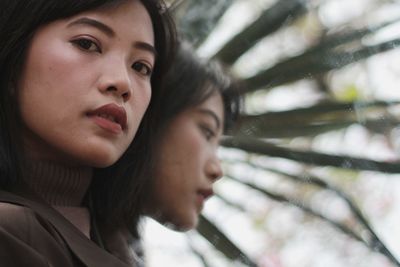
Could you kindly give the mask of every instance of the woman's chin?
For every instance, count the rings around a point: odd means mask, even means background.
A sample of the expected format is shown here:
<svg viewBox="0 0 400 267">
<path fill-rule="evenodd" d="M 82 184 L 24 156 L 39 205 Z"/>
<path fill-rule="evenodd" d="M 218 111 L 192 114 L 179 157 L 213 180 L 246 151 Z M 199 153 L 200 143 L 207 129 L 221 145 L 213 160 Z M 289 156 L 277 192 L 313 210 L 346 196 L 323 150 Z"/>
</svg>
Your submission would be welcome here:
<svg viewBox="0 0 400 267">
<path fill-rule="evenodd" d="M 87 166 L 92 166 L 96 168 L 105 168 L 110 166 L 114 164 L 118 160 L 121 155 L 121 153 L 111 153 L 111 151 L 95 151 L 95 153 L 87 154 L 86 158 L 82 158 L 82 162 L 87 162 Z"/>
<path fill-rule="evenodd" d="M 162 222 L 160 222 L 162 225 L 170 229 L 175 231 L 184 232 L 194 229 L 197 225 L 198 221 L 198 217 L 197 216 L 194 218 L 188 218 L 180 220 L 170 220 L 166 220 Z"/>
</svg>

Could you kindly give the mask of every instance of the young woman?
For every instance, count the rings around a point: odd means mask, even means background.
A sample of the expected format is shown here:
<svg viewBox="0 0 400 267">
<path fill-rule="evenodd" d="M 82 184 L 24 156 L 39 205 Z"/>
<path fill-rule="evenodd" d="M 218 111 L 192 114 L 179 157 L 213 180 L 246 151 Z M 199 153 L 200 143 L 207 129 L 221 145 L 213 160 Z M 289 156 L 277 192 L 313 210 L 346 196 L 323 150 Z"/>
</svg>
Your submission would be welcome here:
<svg viewBox="0 0 400 267">
<path fill-rule="evenodd" d="M 130 145 L 153 95 L 152 101 L 157 101 L 163 68 L 168 64 L 168 55 L 173 46 L 173 27 L 160 0 L 7 0 L 0 3 L 0 262 L 2 266 L 132 266 L 134 259 L 125 238 L 121 238 L 124 224 L 124 213 L 111 216 L 90 203 L 101 203 L 102 200 L 88 194 L 91 186 L 93 169 L 108 167 L 116 162 Z M 103 214 L 99 221 L 116 222 L 117 228 L 99 230 L 92 214 Z M 112 190 L 103 192 L 103 199 L 111 199 Z M 119 199 L 112 199 L 112 203 L 119 205 Z M 100 170 L 95 176 L 103 176 Z M 90 190 L 96 192 L 97 186 Z"/>
<path fill-rule="evenodd" d="M 212 62 L 208 63 L 196 58 L 188 47 L 182 46 L 175 59 L 166 80 L 166 88 L 159 104 L 159 124 L 153 127 L 156 134 L 154 145 L 155 164 L 153 173 L 146 186 L 146 197 L 143 212 L 156 220 L 177 230 L 186 230 L 194 228 L 197 224 L 199 214 L 206 200 L 213 195 L 213 183 L 223 175 L 217 153 L 219 142 L 224 130 L 227 130 L 239 112 L 239 101 L 235 93 L 237 84 L 232 82 L 217 64 Z"/>
</svg>

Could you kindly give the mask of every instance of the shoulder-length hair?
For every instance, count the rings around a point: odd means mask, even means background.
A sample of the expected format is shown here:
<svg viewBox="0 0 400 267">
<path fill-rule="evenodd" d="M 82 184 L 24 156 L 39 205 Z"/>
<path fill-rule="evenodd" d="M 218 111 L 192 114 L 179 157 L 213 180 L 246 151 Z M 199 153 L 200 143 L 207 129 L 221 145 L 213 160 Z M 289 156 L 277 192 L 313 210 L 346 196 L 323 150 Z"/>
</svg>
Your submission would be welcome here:
<svg viewBox="0 0 400 267">
<path fill-rule="evenodd" d="M 66 18 L 90 10 L 110 5 L 117 5 L 125 1 L 134 1 L 132 0 L 1 0 L 0 5 L 0 189 L 10 190 L 21 181 L 21 163 L 24 158 L 24 152 L 21 133 L 22 124 L 19 112 L 19 107 L 16 87 L 30 42 L 35 33 L 41 26 L 56 20 Z M 152 86 L 152 98 L 149 106 L 153 106 L 152 102 L 156 101 L 160 94 L 162 79 L 163 75 L 170 64 L 170 60 L 175 48 L 175 27 L 163 0 L 140 0 L 147 10 L 152 20 L 155 39 L 155 48 L 157 52 L 156 62 L 151 80 Z M 115 193 L 112 189 L 104 190 L 105 195 L 100 196 L 96 191 L 103 192 L 98 189 L 103 187 L 94 181 L 92 186 L 94 192 L 93 197 L 95 202 L 100 209 L 103 202 L 112 199 L 116 201 L 119 206 L 118 200 L 113 199 Z M 144 116 L 142 128 L 148 123 L 149 116 Z M 96 175 L 103 178 L 105 174 L 100 171 Z M 139 128 L 138 136 L 144 130 Z M 107 210 L 102 214 L 107 217 Z"/>
</svg>

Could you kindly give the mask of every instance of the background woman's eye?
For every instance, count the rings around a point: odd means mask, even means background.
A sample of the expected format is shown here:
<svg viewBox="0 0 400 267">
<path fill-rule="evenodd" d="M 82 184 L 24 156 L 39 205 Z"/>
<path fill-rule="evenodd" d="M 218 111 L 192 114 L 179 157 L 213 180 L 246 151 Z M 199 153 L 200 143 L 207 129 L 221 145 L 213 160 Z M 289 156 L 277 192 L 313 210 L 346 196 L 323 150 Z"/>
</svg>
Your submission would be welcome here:
<svg viewBox="0 0 400 267">
<path fill-rule="evenodd" d="M 215 134 L 209 127 L 205 126 L 200 126 L 201 130 L 203 134 L 207 140 L 211 140 L 215 135 Z"/>
<path fill-rule="evenodd" d="M 132 65 L 132 69 L 133 69 L 141 74 L 145 76 L 150 76 L 152 73 L 152 69 L 148 66 L 145 64 L 141 62 L 136 62 Z"/>
<path fill-rule="evenodd" d="M 77 45 L 80 48 L 84 50 L 90 51 L 101 52 L 101 51 L 98 45 L 93 41 L 89 39 L 83 38 L 75 40 L 72 42 Z"/>
</svg>

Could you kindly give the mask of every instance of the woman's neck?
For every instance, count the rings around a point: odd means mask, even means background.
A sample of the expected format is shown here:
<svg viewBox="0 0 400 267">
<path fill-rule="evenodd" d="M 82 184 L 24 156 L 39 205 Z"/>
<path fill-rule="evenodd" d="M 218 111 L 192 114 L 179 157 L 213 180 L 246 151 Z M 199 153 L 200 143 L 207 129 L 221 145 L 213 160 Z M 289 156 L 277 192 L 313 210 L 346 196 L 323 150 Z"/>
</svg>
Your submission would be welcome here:
<svg viewBox="0 0 400 267">
<path fill-rule="evenodd" d="M 25 164 L 23 175 L 25 183 L 32 191 L 46 202 L 57 210 L 69 221 L 74 225 L 85 235 L 90 239 L 90 215 L 88 209 L 83 206 L 83 200 L 87 192 L 91 182 L 92 176 L 92 168 L 74 167 L 64 166 L 57 163 L 45 161 L 36 161 L 32 160 Z"/>
<path fill-rule="evenodd" d="M 53 206 L 64 206 L 77 207 L 82 205 L 82 201 L 90 185 L 92 177 L 92 168 L 86 167 L 74 167 L 64 166 L 57 163 L 45 161 L 31 161 L 26 163 L 23 174 L 25 182 L 34 192 L 49 204 Z"/>
</svg>

